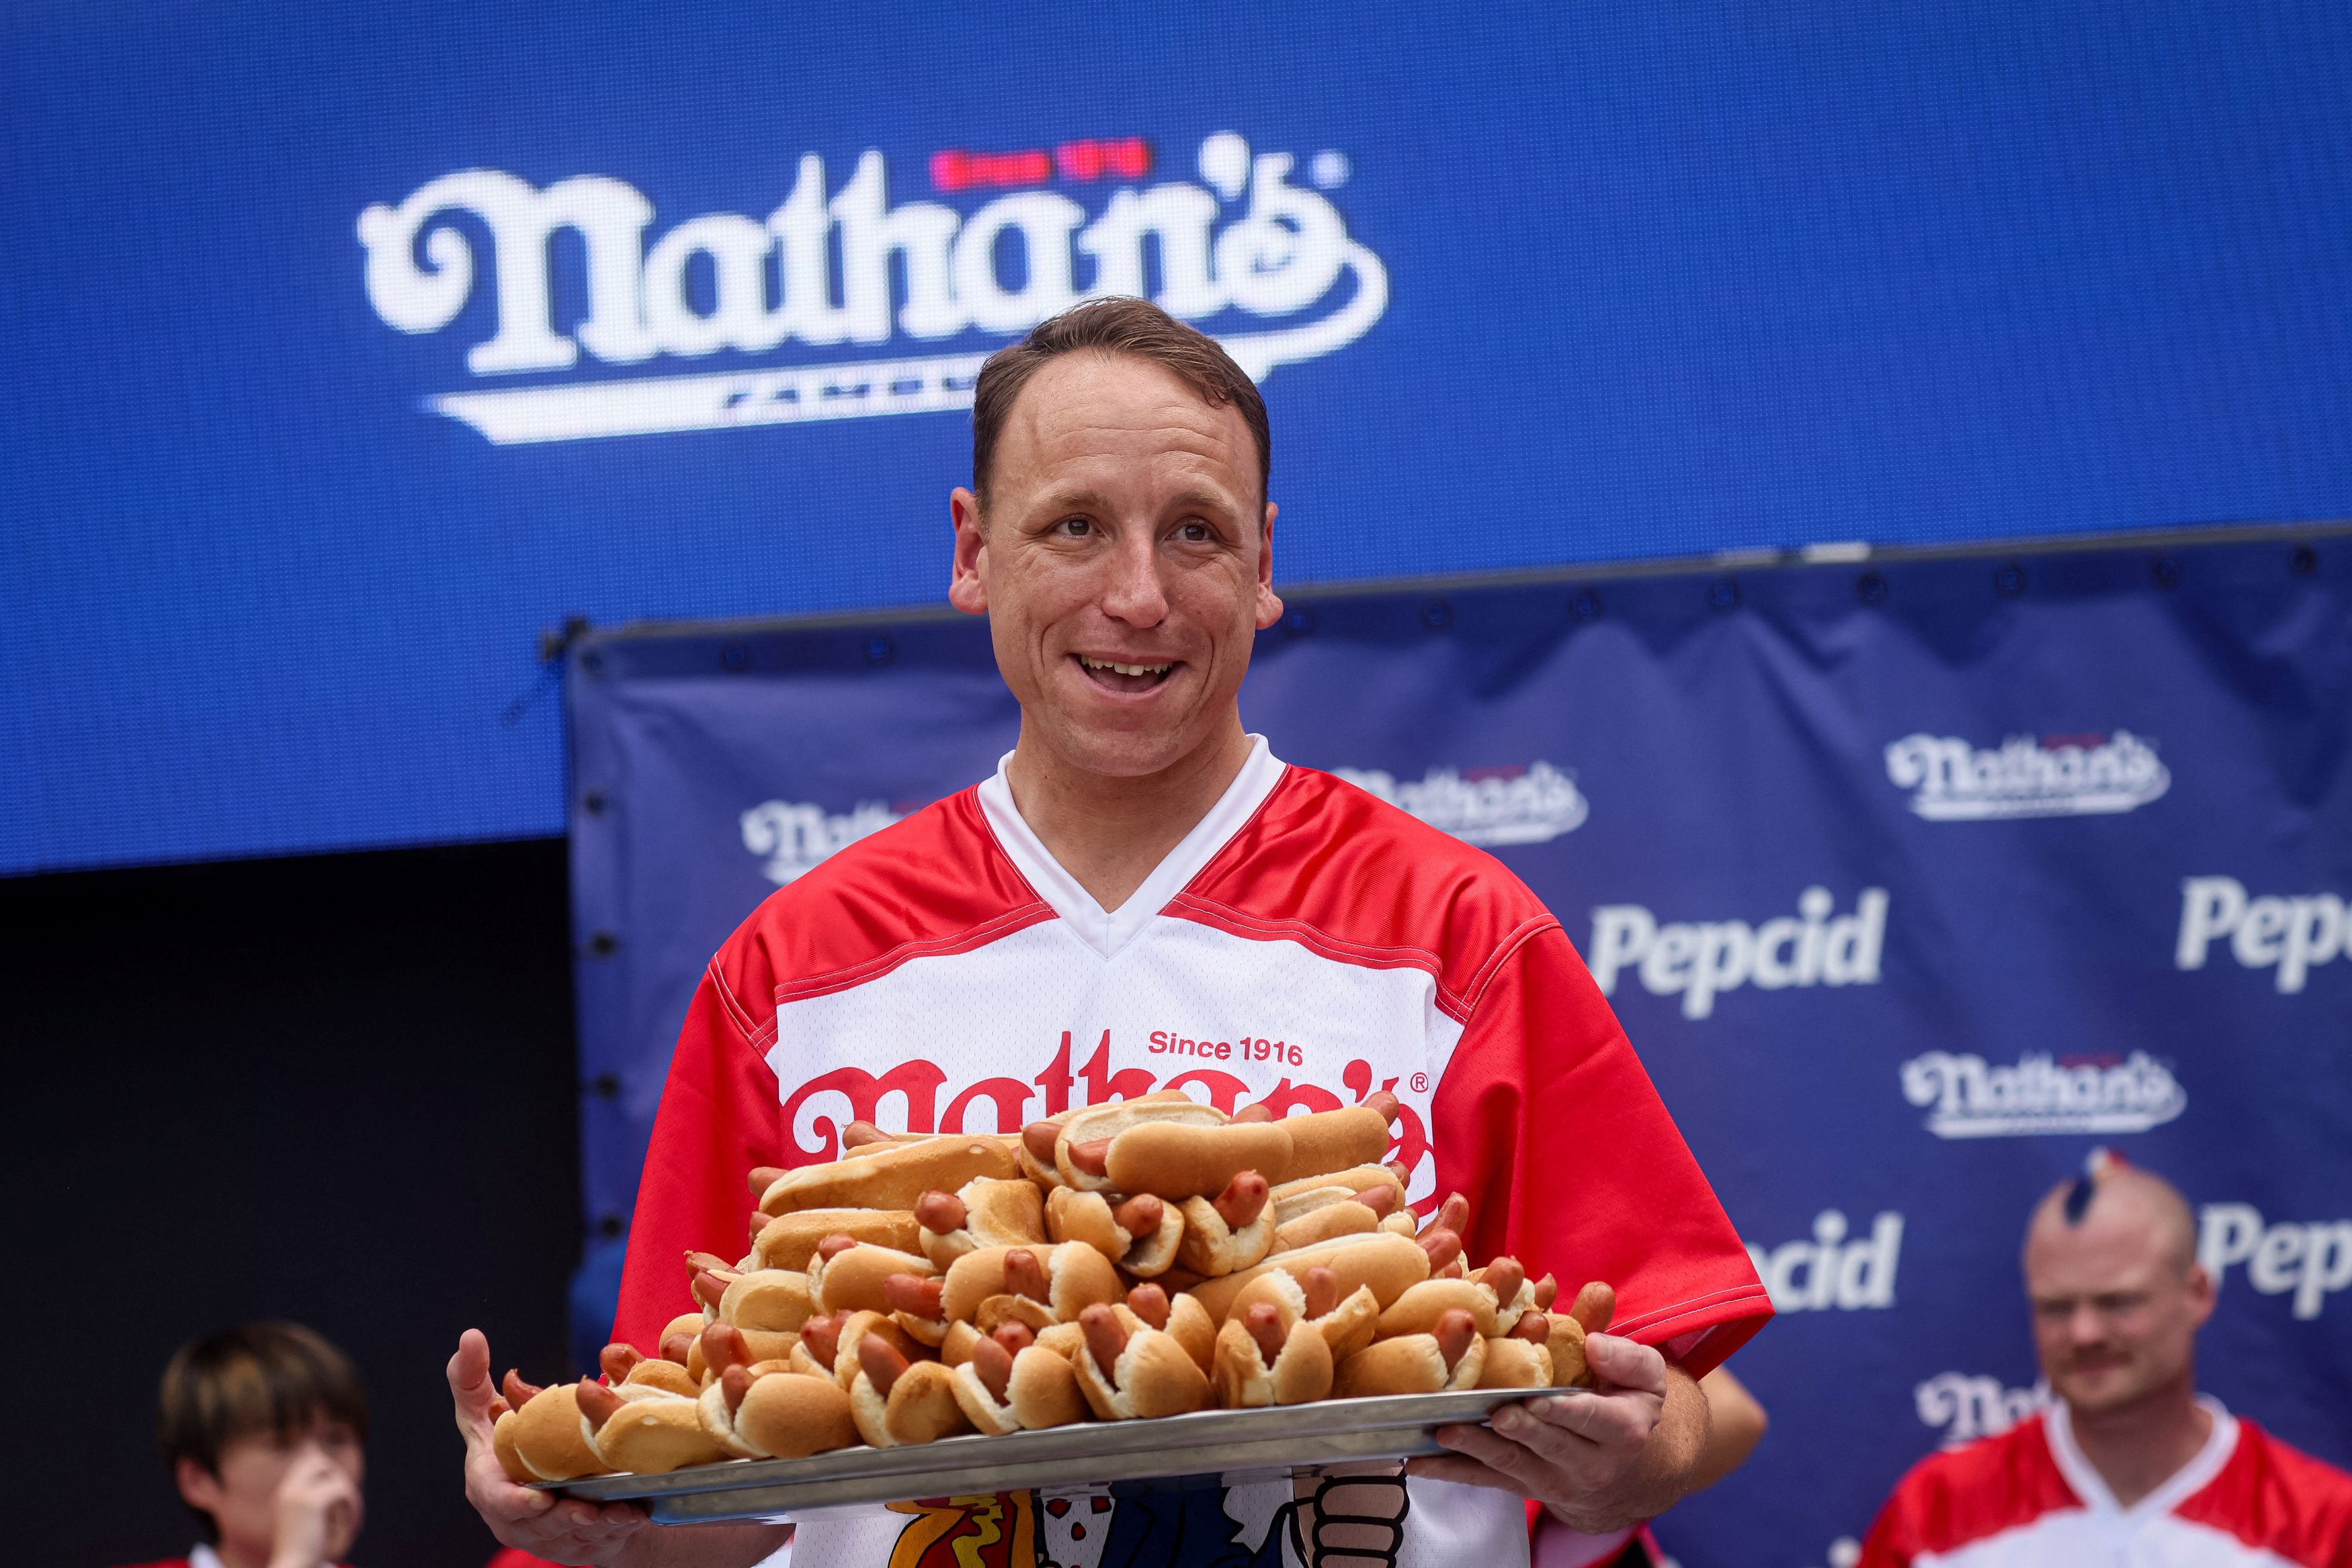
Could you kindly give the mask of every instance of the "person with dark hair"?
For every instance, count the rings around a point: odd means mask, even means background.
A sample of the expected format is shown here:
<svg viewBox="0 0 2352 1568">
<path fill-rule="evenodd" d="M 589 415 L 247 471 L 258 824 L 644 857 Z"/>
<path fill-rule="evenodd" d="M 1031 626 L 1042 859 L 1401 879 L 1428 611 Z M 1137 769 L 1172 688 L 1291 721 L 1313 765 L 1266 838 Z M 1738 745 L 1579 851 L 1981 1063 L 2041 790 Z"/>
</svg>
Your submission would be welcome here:
<svg viewBox="0 0 2352 1568">
<path fill-rule="evenodd" d="M 1398 1165 L 1424 1209 L 1455 1190 L 1470 1202 L 1469 1251 L 1616 1287 L 1619 1327 L 1585 1342 L 1597 1390 L 1513 1405 L 1488 1423 L 1440 1428 L 1448 1453 L 1321 1483 L 1205 1483 L 1190 1494 L 1114 1487 L 1107 1494 L 952 1498 L 803 1522 L 792 1549 L 804 1568 L 977 1560 L 1172 1568 L 1414 1568 L 1527 1562 L 1529 1501 L 1545 1525 L 1606 1538 L 1664 1510 L 1703 1473 L 1710 1413 L 1696 1385 L 1770 1314 L 1745 1250 L 1558 919 L 1498 861 L 1329 774 L 1286 765 L 1243 725 L 1237 699 L 1257 635 L 1284 616 L 1273 578 L 1269 418 L 1257 388 L 1218 342 L 1140 298 L 1081 303 L 989 359 L 974 387 L 972 483 L 951 493 L 950 603 L 987 618 L 999 672 L 1022 710 L 1017 743 L 991 777 L 837 853 L 764 902 L 709 963 L 673 1056 L 633 1218 L 615 1336 L 648 1349 L 688 1300 L 679 1260 L 688 1249 L 740 1248 L 752 1207 L 746 1172 L 834 1159 L 852 1119 L 898 1131 L 1013 1133 L 1031 1121 L 1162 1089 L 1278 1117 L 1392 1098 Z M 501 1541 L 565 1563 L 742 1565 L 778 1548 L 783 1532 L 756 1524 L 647 1530 L 644 1510 L 553 1498 L 513 1484 L 490 1451 L 495 1395 L 488 1343 L 468 1330 L 447 1367 L 472 1500 Z M 1176 1027 L 1234 1031 L 1226 1040 L 1177 1040 Z"/>
<path fill-rule="evenodd" d="M 340 1562 L 358 1534 L 364 1514 L 362 1493 L 368 1416 L 366 1398 L 355 1369 L 341 1351 L 316 1333 L 299 1324 L 262 1322 L 229 1327 L 184 1344 L 173 1354 L 162 1379 L 158 1434 L 162 1456 L 203 1537 L 186 1558 L 155 1564 L 152 1568 L 320 1568 Z"/>
<path fill-rule="evenodd" d="M 1860 1568 L 2352 1568 L 2352 1476 L 2299 1452 L 2196 1391 L 2194 1340 L 2215 1306 L 2216 1283 L 2197 1255 L 2197 1228 L 2188 1203 L 2166 1179 L 2099 1151 L 2084 1175 L 2052 1188 L 2033 1212 L 2021 1259 L 2036 1345 L 2053 1404 L 2003 1433 L 1925 1458 L 1900 1480 L 1864 1544 Z"/>
</svg>

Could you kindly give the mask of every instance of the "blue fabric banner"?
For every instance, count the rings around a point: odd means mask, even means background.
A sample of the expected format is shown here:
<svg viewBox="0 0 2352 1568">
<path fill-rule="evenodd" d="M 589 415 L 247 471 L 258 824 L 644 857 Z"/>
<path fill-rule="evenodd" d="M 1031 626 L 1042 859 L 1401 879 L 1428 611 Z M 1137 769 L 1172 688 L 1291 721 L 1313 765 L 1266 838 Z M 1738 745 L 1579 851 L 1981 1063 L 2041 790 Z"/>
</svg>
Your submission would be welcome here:
<svg viewBox="0 0 2352 1568">
<path fill-rule="evenodd" d="M 2173 1177 L 2199 1212 L 2202 1254 L 2224 1288 L 2201 1346 L 2203 1386 L 2284 1437 L 2339 1464 L 2352 1461 L 2352 538 L 2312 530 L 2292 537 L 2011 556 L 1964 555 L 1301 598 L 1259 644 L 1244 714 L 1285 760 L 1335 770 L 1503 859 L 1561 915 L 1742 1232 L 1783 1316 L 1735 1361 L 1774 1421 L 1750 1466 L 1668 1517 L 1660 1534 L 1685 1564 L 1841 1564 L 1900 1471 L 1937 1446 L 2000 1429 L 2042 1401 L 2015 1258 L 2031 1204 L 2102 1144 Z M 842 845 L 990 772 L 1017 725 L 979 621 L 908 619 L 886 622 L 590 634 L 570 655 L 587 1202 L 609 1239 L 624 1231 L 674 1031 L 709 954 L 761 897 Z"/>
</svg>

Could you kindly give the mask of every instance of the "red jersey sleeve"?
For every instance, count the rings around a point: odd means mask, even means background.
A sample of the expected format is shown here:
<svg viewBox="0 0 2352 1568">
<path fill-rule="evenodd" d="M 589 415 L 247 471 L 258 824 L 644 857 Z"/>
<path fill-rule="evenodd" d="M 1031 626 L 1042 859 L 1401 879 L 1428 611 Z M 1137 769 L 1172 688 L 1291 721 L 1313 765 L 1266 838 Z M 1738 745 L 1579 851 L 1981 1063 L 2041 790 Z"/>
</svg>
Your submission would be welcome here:
<svg viewBox="0 0 2352 1568">
<path fill-rule="evenodd" d="M 1565 1299 L 1591 1279 L 1610 1281 L 1619 1299 L 1612 1331 L 1659 1347 L 1695 1377 L 1720 1364 L 1771 1315 L 1769 1301 L 1741 1242 L 1570 941 L 1555 924 L 1546 923 L 1493 964 L 1432 1102 L 1438 1194 L 1459 1190 L 1471 1201 L 1470 1256 L 1479 1261 L 1502 1252 L 1519 1258 L 1531 1275 L 1556 1272 Z"/>
<path fill-rule="evenodd" d="M 674 1317 L 697 1309 L 688 1287 L 684 1253 L 705 1249 L 732 1260 L 749 1249 L 748 1222 L 754 1205 L 744 1177 L 754 1166 L 780 1164 L 780 1097 L 776 1077 L 750 1037 L 741 1008 L 722 984 L 716 958 L 696 991 L 670 1065 L 641 1178 L 630 1230 L 614 1337 L 655 1355 L 661 1329 Z"/>
</svg>

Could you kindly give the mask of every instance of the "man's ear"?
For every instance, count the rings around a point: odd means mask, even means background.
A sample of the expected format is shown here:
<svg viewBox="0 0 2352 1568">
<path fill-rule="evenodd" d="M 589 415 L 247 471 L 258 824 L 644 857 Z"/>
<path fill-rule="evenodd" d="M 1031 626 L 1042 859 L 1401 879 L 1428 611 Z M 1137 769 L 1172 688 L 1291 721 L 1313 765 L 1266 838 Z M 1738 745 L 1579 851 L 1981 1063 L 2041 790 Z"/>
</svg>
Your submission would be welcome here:
<svg viewBox="0 0 2352 1568">
<path fill-rule="evenodd" d="M 1265 505 L 1257 574 L 1255 623 L 1259 630 L 1270 629 L 1279 622 L 1284 612 L 1283 602 L 1272 589 L 1273 540 L 1274 526 L 1278 507 L 1269 501 Z"/>
<path fill-rule="evenodd" d="M 965 613 L 984 614 L 988 608 L 985 591 L 986 538 L 978 498 L 970 488 L 959 486 L 950 493 L 950 511 L 954 539 L 949 601 Z"/>
<path fill-rule="evenodd" d="M 220 1479 L 193 1458 L 184 1456 L 175 1460 L 174 1479 L 181 1497 L 188 1506 L 217 1518 L 223 1500 L 223 1488 Z"/>
</svg>

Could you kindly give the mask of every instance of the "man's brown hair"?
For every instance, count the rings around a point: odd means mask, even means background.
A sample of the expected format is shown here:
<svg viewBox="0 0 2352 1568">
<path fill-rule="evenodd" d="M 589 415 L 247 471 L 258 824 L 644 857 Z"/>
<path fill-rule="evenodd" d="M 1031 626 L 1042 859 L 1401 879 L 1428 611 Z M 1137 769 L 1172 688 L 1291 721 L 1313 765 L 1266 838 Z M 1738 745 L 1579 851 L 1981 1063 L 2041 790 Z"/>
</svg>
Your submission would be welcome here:
<svg viewBox="0 0 2352 1568">
<path fill-rule="evenodd" d="M 291 1322 L 257 1322 L 234 1326 L 185 1343 L 174 1354 L 162 1378 L 157 1438 L 166 1468 L 176 1471 L 178 1459 L 190 1458 L 216 1477 L 222 1451 L 239 1438 L 258 1434 L 298 1433 L 323 1419 L 343 1422 L 364 1442 L 368 1418 L 366 1396 L 354 1366 L 341 1352 L 314 1331 Z M 190 1510 L 209 1531 L 214 1522 L 201 1510 Z"/>
<path fill-rule="evenodd" d="M 993 353 L 982 369 L 975 390 L 973 412 L 973 488 L 984 507 L 996 444 L 1011 411 L 1026 382 L 1051 359 L 1083 350 L 1142 359 L 1171 371 L 1213 407 L 1237 407 L 1252 434 L 1258 455 L 1263 505 L 1270 475 L 1270 430 L 1265 402 L 1256 386 L 1216 340 L 1148 301 L 1135 298 L 1111 297 L 1083 302 L 1038 325 L 1025 338 Z"/>
</svg>

